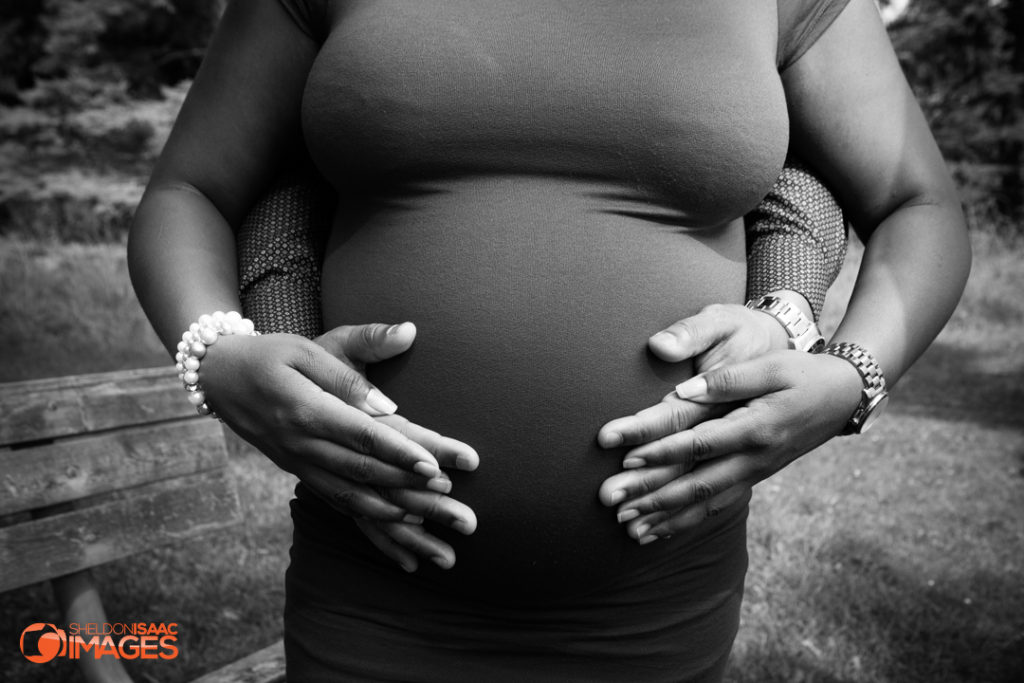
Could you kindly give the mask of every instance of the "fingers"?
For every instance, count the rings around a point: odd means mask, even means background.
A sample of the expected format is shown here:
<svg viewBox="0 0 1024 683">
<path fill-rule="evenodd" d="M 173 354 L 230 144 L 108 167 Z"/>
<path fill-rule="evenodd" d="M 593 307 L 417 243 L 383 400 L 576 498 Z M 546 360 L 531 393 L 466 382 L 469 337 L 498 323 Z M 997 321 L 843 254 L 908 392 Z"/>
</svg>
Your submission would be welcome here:
<svg viewBox="0 0 1024 683">
<path fill-rule="evenodd" d="M 294 472 L 305 485 L 316 495 L 335 510 L 347 516 L 389 522 L 400 522 L 409 514 L 405 509 L 383 497 L 379 492 L 368 486 L 335 475 L 320 468 L 303 465 Z"/>
<path fill-rule="evenodd" d="M 412 423 L 405 418 L 397 415 L 378 417 L 378 421 L 389 426 L 426 449 L 433 455 L 442 468 L 453 468 L 465 471 L 474 471 L 479 465 L 479 456 L 473 448 L 466 444 L 451 438 L 445 437 L 434 431 Z"/>
<path fill-rule="evenodd" d="M 411 573 L 418 569 L 418 562 L 417 557 L 392 539 L 378 523 L 363 519 L 356 519 L 355 522 L 357 526 L 373 545 L 388 557 L 392 559 L 401 566 L 404 571 Z"/>
<path fill-rule="evenodd" d="M 356 520 L 356 524 L 376 547 L 393 559 L 406 571 L 413 572 L 418 568 L 418 557 L 429 559 L 443 569 L 450 569 L 455 563 L 455 554 L 452 547 L 416 524 L 400 523 L 379 523 L 366 520 Z"/>
<path fill-rule="evenodd" d="M 628 470 L 663 465 L 679 465 L 687 472 L 700 462 L 738 452 L 761 449 L 765 444 L 765 426 L 752 417 L 750 407 L 740 405 L 721 418 L 709 420 L 687 429 L 639 446 L 627 452 L 623 460 L 623 467 Z"/>
<path fill-rule="evenodd" d="M 448 496 L 429 491 L 405 488 L 386 489 L 381 492 L 384 497 L 402 509 L 412 514 L 444 525 L 466 535 L 472 534 L 477 526 L 477 519 L 473 510 L 463 503 Z"/>
<path fill-rule="evenodd" d="M 350 337 L 361 337 L 347 328 L 337 328 L 312 344 L 302 347 L 302 352 L 295 354 L 291 359 L 292 366 L 322 390 L 348 404 L 370 415 L 382 415 L 393 414 L 397 409 L 397 405 L 369 383 L 360 371 L 353 366 L 341 360 L 318 343 L 330 340 L 329 345 L 340 348 L 349 342 Z"/>
<path fill-rule="evenodd" d="M 392 325 L 377 323 L 336 327 L 314 340 L 332 355 L 347 358 L 360 363 L 373 363 L 393 357 L 408 350 L 416 337 L 416 327 L 411 321 Z"/>
<path fill-rule="evenodd" d="M 663 511 L 637 517 L 627 525 L 627 534 L 643 545 L 695 528 L 708 519 L 717 516 L 722 511 L 749 495 L 750 487 L 744 484 L 736 484 L 702 501 L 696 501 L 689 505 L 670 511 Z"/>
<path fill-rule="evenodd" d="M 380 522 L 399 522 L 419 524 L 428 519 L 467 535 L 472 534 L 477 526 L 477 519 L 473 510 L 463 503 L 436 492 L 404 488 L 389 488 L 379 489 L 348 480 L 316 467 L 305 465 L 295 472 L 302 482 L 316 495 L 338 512 L 357 519 L 363 518 Z"/>
<path fill-rule="evenodd" d="M 597 437 L 599 445 L 605 448 L 646 443 L 688 428 L 723 412 L 726 408 L 682 400 L 674 393 L 666 396 L 660 403 L 640 411 L 634 415 L 616 419 L 607 423 L 600 429 Z"/>
<path fill-rule="evenodd" d="M 736 332 L 738 320 L 727 312 L 730 306 L 716 304 L 704 308 L 697 314 L 679 321 L 650 337 L 648 343 L 650 350 L 661 359 L 670 362 L 678 362 L 698 355 L 705 352 L 713 346 Z"/>
<path fill-rule="evenodd" d="M 399 487 L 424 488 L 443 494 L 451 492 L 451 481 L 445 473 L 439 471 L 436 475 L 427 477 L 420 473 L 408 470 L 381 460 L 375 455 L 358 452 L 323 439 L 310 439 L 302 445 L 303 463 L 307 466 L 322 469 L 353 482 L 382 487 Z"/>
<path fill-rule="evenodd" d="M 625 526 L 626 533 L 643 545 L 696 526 L 749 494 L 751 486 L 753 461 L 749 456 L 737 455 L 703 464 L 691 472 L 673 476 L 672 468 L 653 468 L 647 481 L 650 490 L 645 494 L 621 504 L 617 512 L 617 520 Z M 611 487 L 618 486 L 623 482 L 613 482 L 614 477 L 605 482 Z M 638 473 L 621 473 L 627 477 Z"/>
<path fill-rule="evenodd" d="M 639 497 L 657 490 L 669 482 L 686 473 L 687 469 L 681 466 L 673 465 L 669 466 L 645 468 L 641 470 L 633 470 L 621 472 L 605 480 L 599 490 L 599 498 L 604 505 L 613 506 Z M 641 513 L 637 512 L 631 515 L 618 515 L 618 522 L 627 522 L 637 517 Z"/>
<path fill-rule="evenodd" d="M 372 456 L 372 460 L 383 462 L 430 479 L 437 479 L 441 474 L 438 461 L 430 451 L 398 431 L 323 391 L 311 391 L 305 397 L 305 402 L 295 407 L 291 417 L 294 423 L 290 425 L 293 432 L 322 439 L 354 452 Z M 375 472 L 381 471 L 373 462 L 364 462 L 364 467 Z M 358 481 L 372 481 L 364 477 L 358 477 Z M 343 452 L 339 451 L 339 459 Z"/>
<path fill-rule="evenodd" d="M 676 387 L 676 394 L 680 397 L 691 401 L 716 403 L 749 399 L 767 394 L 788 387 L 791 383 L 785 379 L 787 371 L 792 364 L 793 354 L 807 355 L 798 351 L 781 351 L 768 354 L 755 359 L 733 365 L 718 368 L 692 377 Z"/>
</svg>

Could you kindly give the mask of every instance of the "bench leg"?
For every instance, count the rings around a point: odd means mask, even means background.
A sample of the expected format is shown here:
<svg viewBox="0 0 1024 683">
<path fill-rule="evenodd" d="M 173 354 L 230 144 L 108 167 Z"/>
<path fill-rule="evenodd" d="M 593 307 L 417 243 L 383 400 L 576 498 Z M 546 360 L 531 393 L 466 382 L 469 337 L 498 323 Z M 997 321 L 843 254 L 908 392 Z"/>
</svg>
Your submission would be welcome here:
<svg viewBox="0 0 1024 683">
<path fill-rule="evenodd" d="M 84 570 L 53 579 L 51 583 L 60 609 L 67 623 L 93 623 L 102 624 L 108 621 L 99 594 L 89 570 Z M 104 657 L 97 659 L 88 654 L 77 661 L 87 683 L 132 683 L 131 679 L 118 658 Z"/>
</svg>

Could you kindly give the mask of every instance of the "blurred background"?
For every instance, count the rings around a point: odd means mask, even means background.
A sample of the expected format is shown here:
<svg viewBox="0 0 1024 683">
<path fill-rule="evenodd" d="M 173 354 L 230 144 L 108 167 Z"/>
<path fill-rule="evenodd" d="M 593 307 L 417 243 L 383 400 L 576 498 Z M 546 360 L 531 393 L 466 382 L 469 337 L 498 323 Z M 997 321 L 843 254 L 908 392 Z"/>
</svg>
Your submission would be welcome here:
<svg viewBox="0 0 1024 683">
<path fill-rule="evenodd" d="M 949 681 L 1010 683 L 1024 680 L 1024 196 L 1024 2 L 1020 0 L 897 0 L 879 4 L 901 61 L 956 179 L 976 252 L 971 279 L 960 307 L 939 339 L 896 389 L 887 419 L 861 440 L 834 440 L 756 489 L 750 524 L 751 567 L 741 629 L 729 674 L 730 681 Z M 159 365 L 169 362 L 131 293 L 123 250 L 131 216 L 222 8 L 222 0 L 3 0 L 0 4 L 0 328 L 5 346 L 0 381 Z M 122 621 L 177 621 L 183 624 L 182 655 L 173 662 L 135 662 L 130 671 L 140 681 L 184 681 L 279 638 L 289 529 L 286 509 L 293 480 L 236 440 L 231 461 L 248 514 L 244 526 L 200 544 L 182 544 L 98 569 L 111 619 Z M 59 621 L 46 585 L 0 595 L 0 679 L 7 681 L 76 681 L 79 674 L 65 662 L 32 666 L 18 654 L 17 637 L 28 622 Z M 830 296 L 823 326 L 830 327 L 842 314 L 861 250 L 853 244 L 847 266 Z"/>
</svg>

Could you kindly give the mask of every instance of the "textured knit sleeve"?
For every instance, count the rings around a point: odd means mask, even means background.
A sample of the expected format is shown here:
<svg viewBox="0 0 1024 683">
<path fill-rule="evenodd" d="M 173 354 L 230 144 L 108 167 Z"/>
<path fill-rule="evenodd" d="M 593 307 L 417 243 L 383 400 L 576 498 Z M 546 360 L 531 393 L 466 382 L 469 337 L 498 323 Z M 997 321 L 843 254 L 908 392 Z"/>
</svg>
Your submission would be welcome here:
<svg viewBox="0 0 1024 683">
<path fill-rule="evenodd" d="M 850 0 L 777 0 L 778 16 L 778 32 L 777 65 L 779 72 L 783 71 L 798 60 L 817 40 L 827 29 L 846 6 Z"/>
<path fill-rule="evenodd" d="M 260 332 L 284 332 L 313 337 L 323 332 L 320 281 L 322 260 L 335 200 L 333 191 L 310 165 L 285 173 L 277 183 L 250 211 L 237 234 L 237 247 L 240 295 L 244 315 L 252 320 Z"/>
<path fill-rule="evenodd" d="M 801 293 L 810 303 L 815 320 L 820 316 L 827 290 L 837 277 L 846 253 L 847 233 L 842 211 L 830 191 L 805 168 L 790 159 L 770 192 L 746 218 L 748 276 L 747 297 L 752 299 L 777 290 L 791 290 Z"/>
</svg>

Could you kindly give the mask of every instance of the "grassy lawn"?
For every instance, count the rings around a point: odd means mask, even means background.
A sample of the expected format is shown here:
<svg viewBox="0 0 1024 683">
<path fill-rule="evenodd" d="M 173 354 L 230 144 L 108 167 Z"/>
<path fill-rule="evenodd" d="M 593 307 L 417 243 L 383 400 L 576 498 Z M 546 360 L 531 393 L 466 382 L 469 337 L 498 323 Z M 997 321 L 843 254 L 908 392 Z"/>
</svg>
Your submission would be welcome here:
<svg viewBox="0 0 1024 683">
<path fill-rule="evenodd" d="M 751 512 L 749 549 L 751 558 L 742 623 L 729 673 L 729 681 L 970 682 L 1008 683 L 1024 679 L 1024 303 L 1024 250 L 978 236 L 974 271 L 966 295 L 948 328 L 895 391 L 888 416 L 863 438 L 834 440 L 757 488 Z M 181 655 L 175 662 L 138 662 L 129 669 L 139 681 L 183 681 L 279 638 L 289 531 L 286 507 L 293 481 L 240 443 L 231 457 L 248 518 L 240 529 L 122 561 L 98 570 L 111 621 L 178 621 L 182 626 Z M 7 342 L 0 380 L 160 364 L 166 359 L 133 300 L 119 245 L 62 245 L 0 237 L 0 318 Z M 26 624 L 37 621 L 59 621 L 46 585 L 0 595 L 0 678 L 6 681 L 78 681 L 74 667 L 28 664 L 18 653 L 17 638 Z M 829 307 L 828 320 L 835 321 L 853 278 L 846 270 Z"/>
</svg>

